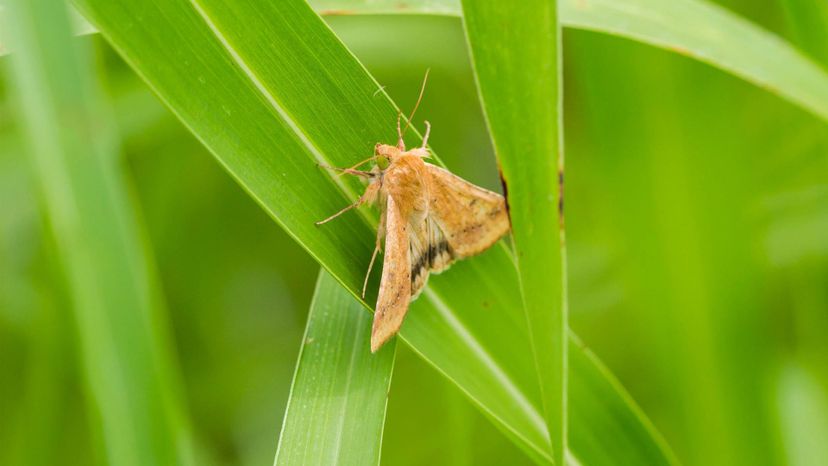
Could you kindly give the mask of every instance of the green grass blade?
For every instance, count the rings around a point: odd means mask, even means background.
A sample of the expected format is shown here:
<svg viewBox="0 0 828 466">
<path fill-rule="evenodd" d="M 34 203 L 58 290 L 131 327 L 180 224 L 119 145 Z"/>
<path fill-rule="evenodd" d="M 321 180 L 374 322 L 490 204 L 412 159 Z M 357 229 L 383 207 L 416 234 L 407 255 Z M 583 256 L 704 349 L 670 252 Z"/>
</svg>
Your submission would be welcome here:
<svg viewBox="0 0 828 466">
<path fill-rule="evenodd" d="M 296 0 L 273 2 L 220 2 L 216 0 L 173 0 L 152 4 L 141 1 L 78 0 L 85 14 L 175 113 L 263 208 L 294 237 L 340 283 L 358 297 L 373 245 L 375 216 L 348 214 L 320 228 L 313 224 L 351 202 L 363 188 L 356 180 L 332 176 L 315 165 L 319 162 L 346 167 L 368 156 L 377 141 L 394 141 L 397 110 L 379 86 L 306 4 Z M 433 278 L 423 296 L 413 304 L 401 334 L 414 349 L 452 381 L 509 437 L 538 462 L 549 462 L 546 431 L 528 339 L 512 257 L 504 247 L 496 246 L 485 254 L 457 264 L 444 274 Z M 377 279 L 369 287 L 368 304 L 375 301 Z M 664 464 L 663 455 L 652 458 L 651 464 Z M 408 144 L 417 143 L 417 136 L 410 131 Z M 651 442 L 651 438 L 634 438 L 633 442 Z M 598 370 L 589 364 L 583 370 Z"/>
<path fill-rule="evenodd" d="M 57 244 L 59 257 L 73 300 L 74 319 L 79 326 L 80 344 L 93 429 L 101 433 L 108 465 L 184 464 L 188 462 L 188 433 L 175 379 L 171 375 L 172 358 L 161 311 L 153 286 L 147 258 L 115 155 L 116 139 L 92 73 L 89 52 L 80 42 L 71 40 L 70 24 L 63 2 L 55 0 L 18 0 L 10 3 L 11 16 L 7 25 L 13 47 L 11 75 L 20 106 L 22 126 L 28 139 L 35 177 L 39 183 L 44 207 Z"/>
<path fill-rule="evenodd" d="M 556 2 L 544 0 L 522 2 L 518 5 L 494 2 L 463 1 L 463 17 L 480 96 L 501 170 L 501 176 L 508 202 L 522 301 L 527 320 L 554 462 L 563 465 L 566 448 L 566 314 L 563 267 L 563 237 L 559 186 L 563 176 L 563 160 L 560 140 L 559 53 L 560 34 Z"/>
<path fill-rule="evenodd" d="M 636 40 L 688 56 L 722 69 L 794 103 L 824 120 L 828 120 L 828 73 L 784 40 L 719 6 L 700 0 L 672 0 L 668 2 L 657 0 L 591 0 L 587 2 L 569 0 L 562 4 L 562 18 L 567 26 L 612 34 Z"/>
<path fill-rule="evenodd" d="M 393 366 L 396 342 L 392 341 L 373 356 L 369 348 L 371 316 L 356 299 L 327 273 L 322 271 L 318 280 L 294 377 L 275 461 L 275 465 L 379 465 L 382 433 L 385 418 L 386 404 Z"/>
<path fill-rule="evenodd" d="M 569 448 L 577 462 L 582 465 L 603 466 L 624 465 L 678 465 L 679 463 L 664 440 L 615 378 L 590 350 L 585 347 L 573 333 L 569 335 L 569 414 Z"/>
<path fill-rule="evenodd" d="M 560 4 L 560 21 L 564 26 L 616 35 L 666 49 L 701 61 L 735 75 L 784 98 L 823 119 L 828 121 L 828 74 L 821 68 L 785 41 L 724 9 L 702 0 L 674 0 L 667 2 L 656 0 L 562 0 Z M 315 0 L 310 3 L 323 14 L 334 15 L 361 14 L 425 14 L 460 15 L 460 0 L 418 0 L 402 3 L 394 1 L 365 2 L 354 0 Z M 812 23 L 824 24 L 825 10 L 820 7 L 819 16 L 811 16 Z M 88 25 L 80 24 L 77 29 L 82 32 L 90 32 Z M 813 35 L 813 29 L 803 29 L 800 33 Z M 4 54 L 4 46 L 0 41 L 0 55 Z M 799 10 L 791 10 L 791 15 L 800 15 Z M 824 52 L 814 51 L 816 56 L 823 57 Z"/>
<path fill-rule="evenodd" d="M 704 0 L 560 0 L 560 20 L 564 27 L 590 30 L 624 37 L 688 56 L 733 74 L 794 103 L 824 120 L 828 120 L 828 73 L 784 40 L 725 9 Z M 388 1 L 363 2 L 356 0 L 312 0 L 313 6 L 329 14 L 402 14 L 419 13 L 461 15 L 460 0 L 417 0 L 404 2 Z M 824 26 L 828 20 L 825 4 L 810 0 L 803 2 L 792 0 L 786 6 L 798 33 L 803 40 L 818 37 L 823 34 L 818 26 Z M 824 42 L 810 41 L 809 49 L 818 59 L 826 56 Z"/>
<path fill-rule="evenodd" d="M 367 2 L 363 0 L 309 0 L 309 4 L 321 15 L 333 15 L 331 16 L 362 14 L 422 14 L 445 15 L 460 15 L 460 0 L 417 0 L 402 2 L 387 0 L 373 1 Z"/>
</svg>

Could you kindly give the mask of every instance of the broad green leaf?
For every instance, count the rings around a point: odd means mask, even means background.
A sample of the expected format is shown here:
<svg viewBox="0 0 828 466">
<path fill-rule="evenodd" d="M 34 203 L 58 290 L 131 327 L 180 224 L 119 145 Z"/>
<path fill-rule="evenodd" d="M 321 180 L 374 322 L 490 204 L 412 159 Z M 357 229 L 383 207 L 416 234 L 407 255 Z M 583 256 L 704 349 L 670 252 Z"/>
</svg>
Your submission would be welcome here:
<svg viewBox="0 0 828 466">
<path fill-rule="evenodd" d="M 108 465 L 187 464 L 189 460 L 188 430 L 178 393 L 165 323 L 142 240 L 115 153 L 117 141 L 109 123 L 109 117 L 91 72 L 92 60 L 84 44 L 71 40 L 71 26 L 62 0 L 16 0 L 10 3 L 10 20 L 6 25 L 14 52 L 11 65 L 13 95 L 18 96 L 22 125 L 30 147 L 29 153 L 59 255 L 57 259 L 63 270 L 73 302 L 74 319 L 79 326 L 79 340 L 93 429 L 101 434 Z"/>
<path fill-rule="evenodd" d="M 508 203 L 522 301 L 527 320 L 546 423 L 549 431 L 554 462 L 563 465 L 566 448 L 566 349 L 567 324 L 564 285 L 562 204 L 559 190 L 563 177 L 563 155 L 560 140 L 559 52 L 560 34 L 556 2 L 546 0 L 526 1 L 515 4 L 500 2 L 480 2 L 472 0 L 463 2 L 463 17 L 479 91 L 495 151 L 500 164 L 501 176 Z"/>
<path fill-rule="evenodd" d="M 318 280 L 295 373 L 275 460 L 275 465 L 362 465 L 379 464 L 382 434 L 396 342 L 392 341 L 374 355 L 369 351 L 371 315 L 364 311 L 362 304 L 337 283 L 327 272 L 322 271 Z"/>
<path fill-rule="evenodd" d="M 236 2 L 172 0 L 156 3 L 141 1 L 78 0 L 81 10 L 252 197 L 341 284 L 358 297 L 374 241 L 374 215 L 350 213 L 320 228 L 313 224 L 353 201 L 363 188 L 356 180 L 334 176 L 318 167 L 317 162 L 346 167 L 368 156 L 377 141 L 394 141 L 397 110 L 378 85 L 305 2 L 294 0 L 275 2 Z M 421 298 L 414 303 L 401 333 L 412 348 L 454 382 L 506 434 L 538 462 L 549 463 L 547 432 L 539 409 L 540 401 L 513 259 L 505 247 L 496 246 L 480 256 L 457 264 L 444 274 L 433 279 Z M 611 441 L 648 452 L 652 438 L 626 434 L 636 430 L 623 427 Z M 592 419 L 579 430 L 597 434 L 601 421 Z M 666 453 L 659 451 L 648 464 L 667 464 Z M 366 303 L 375 302 L 377 280 L 374 276 Z M 583 464 L 591 464 L 589 451 L 575 452 Z M 636 425 L 645 422 L 635 414 L 626 419 Z M 417 143 L 416 133 L 409 133 L 408 145 Z M 588 372 L 600 370 L 591 363 L 581 369 Z M 627 404 L 614 407 L 621 410 L 630 409 Z"/>
</svg>

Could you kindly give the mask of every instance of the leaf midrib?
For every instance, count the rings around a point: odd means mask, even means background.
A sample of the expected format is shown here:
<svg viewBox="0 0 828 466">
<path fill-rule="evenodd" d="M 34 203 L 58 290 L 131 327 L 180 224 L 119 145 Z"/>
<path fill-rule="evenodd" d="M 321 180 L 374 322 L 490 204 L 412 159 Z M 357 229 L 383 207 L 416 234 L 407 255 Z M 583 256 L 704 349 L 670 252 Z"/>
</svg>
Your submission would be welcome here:
<svg viewBox="0 0 828 466">
<path fill-rule="evenodd" d="M 321 164 L 330 164 L 330 162 L 313 142 L 310 137 L 283 106 L 279 103 L 276 97 L 268 89 L 233 46 L 217 25 L 213 21 L 209 15 L 198 2 L 198 0 L 189 0 L 190 3 L 208 27 L 215 35 L 219 42 L 248 79 L 276 112 L 280 118 L 290 129 L 299 140 L 308 150 L 317 162 Z M 332 177 L 332 180 L 343 193 L 350 198 L 354 198 L 358 194 L 351 189 L 338 177 Z"/>
</svg>

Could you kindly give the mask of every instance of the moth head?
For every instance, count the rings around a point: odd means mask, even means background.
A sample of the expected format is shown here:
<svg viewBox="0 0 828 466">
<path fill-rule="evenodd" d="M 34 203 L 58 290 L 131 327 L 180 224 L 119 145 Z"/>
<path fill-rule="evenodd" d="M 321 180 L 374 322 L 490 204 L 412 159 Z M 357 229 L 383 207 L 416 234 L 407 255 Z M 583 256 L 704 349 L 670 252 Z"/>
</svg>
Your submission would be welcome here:
<svg viewBox="0 0 828 466">
<path fill-rule="evenodd" d="M 401 150 L 395 146 L 378 143 L 375 147 L 375 156 L 377 160 L 377 164 L 381 169 L 385 169 L 392 162 L 402 154 Z"/>
</svg>

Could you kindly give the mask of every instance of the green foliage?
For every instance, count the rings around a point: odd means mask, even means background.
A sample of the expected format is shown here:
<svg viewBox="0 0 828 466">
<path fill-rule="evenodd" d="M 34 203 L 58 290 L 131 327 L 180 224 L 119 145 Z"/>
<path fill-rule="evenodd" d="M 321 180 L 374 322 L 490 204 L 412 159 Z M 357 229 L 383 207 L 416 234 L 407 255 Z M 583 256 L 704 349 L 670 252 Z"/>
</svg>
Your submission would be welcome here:
<svg viewBox="0 0 828 466">
<path fill-rule="evenodd" d="M 814 57 L 820 57 L 818 18 L 809 2 L 786 1 L 786 25 L 779 5 L 722 1 L 739 14 L 700 1 L 561 1 L 560 19 L 565 26 L 565 122 L 567 165 L 568 300 L 571 326 L 569 358 L 569 461 L 574 464 L 676 464 L 667 442 L 686 465 L 805 465 L 823 453 L 828 386 L 826 305 L 826 124 L 803 111 L 825 116 L 825 73 L 779 37 L 786 36 Z M 190 412 L 202 464 L 261 464 L 272 460 L 284 407 L 301 428 L 336 433 L 336 423 L 312 422 L 337 399 L 319 395 L 309 404 L 295 402 L 300 388 L 331 394 L 345 379 L 334 377 L 349 362 L 302 354 L 291 402 L 288 390 L 319 262 L 345 289 L 328 288 L 330 301 L 320 293 L 312 308 L 348 296 L 348 311 L 315 323 L 336 325 L 339 337 L 356 342 L 343 322 L 359 319 L 365 334 L 370 316 L 355 299 L 373 244 L 375 214 L 366 209 L 318 229 L 311 224 L 344 206 L 364 188 L 353 180 L 332 177 L 314 164 L 349 165 L 366 157 L 376 141 L 393 141 L 396 109 L 385 93 L 410 110 L 425 67 L 433 70 L 420 117 L 435 124 L 431 144 L 454 172 L 490 188 L 498 187 L 493 152 L 478 103 L 456 1 L 369 2 L 317 1 L 335 35 L 301 2 L 124 2 L 85 0 L 79 5 L 132 68 L 126 67 L 100 39 L 80 39 L 60 44 L 98 45 L 103 52 L 98 69 L 124 139 L 125 163 L 111 166 L 108 185 L 83 182 L 115 203 L 135 232 L 145 219 L 174 328 L 187 402 L 169 395 L 170 413 Z M 521 464 L 551 460 L 517 273 L 510 250 L 501 245 L 432 279 L 427 292 L 412 306 L 394 370 L 381 455 L 387 464 Z M 13 132 L 25 120 L 0 98 L 0 378 L 19 382 L 0 385 L 5 421 L 0 427 L 0 442 L 16 441 L 22 462 L 90 464 L 99 439 L 111 446 L 96 412 L 77 403 L 79 372 L 70 361 L 88 354 L 62 309 L 69 309 L 51 270 L 66 248 L 43 239 L 30 178 L 17 155 L 22 149 Z M 116 361 L 140 361 L 153 348 L 163 365 L 174 359 L 166 345 L 137 345 L 123 337 Z M 143 215 L 127 202 L 120 168 L 134 179 Z M 91 402 L 122 373 L 103 370 L 99 386 L 88 385 Z M 509 106 L 483 90 L 489 123 Z M 185 444 L 163 426 L 149 425 L 145 431 L 161 441 Z M 387 378 L 358 377 L 368 393 L 384 393 Z M 107 125 L 94 125 L 89 140 L 115 145 Z M 102 215 L 83 225 L 94 230 L 121 225 Z M 286 440 L 281 451 L 331 453 Z M 357 425 L 377 429 L 384 421 L 379 408 Z M 375 433 L 348 442 L 364 441 L 373 457 L 380 439 Z M 528 123 L 512 119 L 492 125 L 496 144 L 503 126 Z M 162 377 L 151 384 L 174 393 L 177 383 Z M 313 386 L 301 383 L 304 369 L 320 374 Z M 135 73 L 147 82 L 177 119 L 154 99 Z M 124 262 L 129 254 L 108 253 L 100 262 Z M 51 82 L 73 83 L 72 75 L 54 71 Z M 339 353 L 335 338 L 313 340 Z M 4 99 L 19 95 L 16 85 L 0 91 Z M 209 159 L 205 146 L 242 189 Z M 390 9 L 395 15 L 348 15 Z M 43 216 L 54 224 L 46 195 Z M 49 141 L 49 131 L 37 131 L 35 140 Z M 497 144 L 498 155 L 509 164 L 509 153 Z M 116 278 L 103 275 L 101 289 Z M 143 250 L 127 237 L 127 248 Z"/>
<path fill-rule="evenodd" d="M 364 141 L 392 141 L 395 109 L 378 91 L 373 80 L 308 8 L 298 2 L 275 5 L 230 5 L 204 2 L 193 9 L 174 2 L 151 8 L 90 0 L 81 4 L 85 12 L 174 111 L 263 207 L 351 292 L 357 295 L 373 242 L 368 220 L 352 215 L 319 229 L 312 223 L 350 202 L 339 190 L 356 199 L 356 181 L 333 177 L 316 167 L 316 162 L 346 167 L 372 147 Z M 547 456 L 545 428 L 539 412 L 534 371 L 520 309 L 516 278 L 510 271 L 513 262 L 504 248 L 497 247 L 485 255 L 456 267 L 451 273 L 435 281 L 413 308 L 401 334 L 415 349 L 452 380 L 530 454 L 539 458 Z M 184 43 L 182 34 L 202 38 L 192 43 L 199 60 L 179 60 L 170 54 L 183 51 L 145 46 L 149 43 Z M 124 29 L 117 26 L 138 14 L 153 27 Z M 260 43 L 271 43 L 270 53 L 261 53 Z M 290 32 L 303 24 L 304 35 Z M 487 283 L 485 291 L 474 284 Z"/>
<path fill-rule="evenodd" d="M 560 21 L 566 27 L 600 32 L 636 40 L 696 59 L 722 69 L 783 97 L 824 119 L 828 119 L 828 75 L 800 52 L 774 35 L 715 5 L 702 0 L 560 0 Z M 460 0 L 415 0 L 402 4 L 391 1 L 374 2 L 314 0 L 313 4 L 324 14 L 401 14 L 418 13 L 461 16 Z M 825 58 L 823 35 L 828 19 L 828 12 L 824 3 L 810 0 L 785 0 L 787 11 L 793 22 L 795 34 L 803 37 L 805 50 L 811 50 L 816 57 Z"/>
<path fill-rule="evenodd" d="M 58 262 L 62 266 L 79 332 L 79 343 L 90 407 L 89 415 L 100 432 L 108 463 L 127 465 L 187 463 L 189 459 L 187 430 L 166 334 L 165 321 L 130 201 L 117 166 L 115 134 L 107 121 L 108 114 L 90 68 L 89 50 L 71 41 L 69 19 L 62 2 L 47 0 L 13 1 L 9 24 L 13 49 L 12 76 L 19 93 L 20 114 L 44 208 L 57 246 Z M 62 319 L 53 311 L 41 317 L 43 326 L 54 327 Z M 26 449 L 39 448 L 29 439 L 23 440 Z M 36 458 L 36 451 L 22 451 L 23 457 Z M 57 340 L 54 330 L 48 335 Z"/>
</svg>

